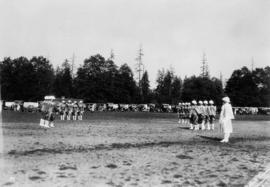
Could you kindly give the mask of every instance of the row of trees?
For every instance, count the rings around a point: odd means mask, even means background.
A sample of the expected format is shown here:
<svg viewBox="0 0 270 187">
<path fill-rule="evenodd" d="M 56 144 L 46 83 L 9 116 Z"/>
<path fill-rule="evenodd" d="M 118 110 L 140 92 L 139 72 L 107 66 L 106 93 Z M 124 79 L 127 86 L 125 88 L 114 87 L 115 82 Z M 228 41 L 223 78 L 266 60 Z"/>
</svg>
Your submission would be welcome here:
<svg viewBox="0 0 270 187">
<path fill-rule="evenodd" d="M 26 100 L 35 101 L 39 100 L 49 93 L 52 93 L 53 89 L 53 85 L 55 77 L 54 71 L 52 66 L 46 58 L 42 57 L 34 57 L 30 60 L 24 57 L 20 57 L 15 59 L 6 58 L 0 62 L 1 93 L 2 99 L 7 100 Z"/>
<path fill-rule="evenodd" d="M 264 68 L 256 68 L 255 70 L 251 71 L 246 67 L 244 67 L 238 70 L 235 70 L 228 81 L 226 86 L 225 91 L 231 99 L 233 104 L 237 106 L 261 106 L 265 107 L 270 106 L 270 67 L 268 66 Z"/>
<path fill-rule="evenodd" d="M 110 59 L 106 59 L 100 55 L 94 55 L 84 60 L 84 62 L 78 69 L 76 75 L 72 77 L 70 64 L 66 61 L 59 67 L 57 67 L 55 71 L 49 61 L 43 57 L 34 57 L 30 59 L 23 57 L 14 59 L 6 58 L 0 62 L 1 82 L 1 87 L 2 99 L 7 100 L 18 100 L 33 101 L 42 100 L 45 95 L 53 94 L 59 97 L 63 96 L 83 99 L 87 102 L 104 102 L 127 103 L 166 103 L 175 104 L 181 101 L 190 101 L 193 99 L 200 100 L 198 99 L 207 100 L 212 99 L 219 104 L 221 99 L 225 94 L 220 79 L 200 76 L 187 77 L 183 80 L 175 74 L 173 70 L 159 70 L 156 81 L 157 85 L 155 89 L 150 89 L 150 85 L 147 70 L 143 74 L 140 84 L 135 81 L 133 73 L 130 67 L 126 63 L 119 67 Z M 251 72 L 245 67 L 240 70 L 234 71 L 226 86 L 225 93 L 229 95 L 236 106 L 269 106 L 269 82 L 270 68 L 258 69 Z"/>
</svg>

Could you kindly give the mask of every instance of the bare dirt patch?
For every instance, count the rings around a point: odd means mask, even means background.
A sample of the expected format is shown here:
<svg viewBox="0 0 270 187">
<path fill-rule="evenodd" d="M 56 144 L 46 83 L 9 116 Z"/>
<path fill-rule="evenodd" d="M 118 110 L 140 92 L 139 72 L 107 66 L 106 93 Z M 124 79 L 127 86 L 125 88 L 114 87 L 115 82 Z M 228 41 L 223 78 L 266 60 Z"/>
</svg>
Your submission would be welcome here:
<svg viewBox="0 0 270 187">
<path fill-rule="evenodd" d="M 218 141 L 222 138 L 218 125 L 215 131 L 190 131 L 186 126 L 177 124 L 176 115 L 172 114 L 124 113 L 99 113 L 87 114 L 85 121 L 67 122 L 56 121 L 56 127 L 46 131 L 38 126 L 38 115 L 30 114 L 9 113 L 5 117 L 2 127 L 3 134 L 4 152 L 0 156 L 4 163 L 1 168 L 5 172 L 0 172 L 0 184 L 6 186 L 16 185 L 33 186 L 39 185 L 44 186 L 93 186 L 98 185 L 121 186 L 206 186 L 244 186 L 251 178 L 264 169 L 265 164 L 270 162 L 270 125 L 268 121 L 234 121 L 234 131 L 229 144 L 223 144 Z"/>
</svg>

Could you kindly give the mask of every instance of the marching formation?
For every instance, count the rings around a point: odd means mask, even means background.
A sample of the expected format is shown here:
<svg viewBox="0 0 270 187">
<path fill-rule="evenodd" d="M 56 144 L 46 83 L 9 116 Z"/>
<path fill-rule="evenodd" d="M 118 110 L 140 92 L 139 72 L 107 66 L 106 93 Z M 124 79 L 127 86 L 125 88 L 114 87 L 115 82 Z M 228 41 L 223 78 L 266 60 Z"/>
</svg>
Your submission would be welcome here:
<svg viewBox="0 0 270 187">
<path fill-rule="evenodd" d="M 191 130 L 213 130 L 216 128 L 215 127 L 214 123 L 217 110 L 215 105 L 214 104 L 213 100 L 207 101 L 208 100 L 202 101 L 198 101 L 194 100 L 190 103 L 179 103 L 178 108 L 178 119 L 179 119 L 178 123 L 187 124 L 189 124 Z M 220 141 L 224 143 L 230 142 L 229 141 L 230 134 L 233 132 L 232 124 L 232 121 L 230 120 L 234 119 L 234 116 L 231 104 L 230 103 L 230 99 L 229 97 L 226 97 L 222 98 L 223 103 L 220 114 L 219 123 L 221 126 L 221 131 L 223 132 L 224 136 L 224 138 Z"/>
<path fill-rule="evenodd" d="M 72 102 L 70 99 L 67 103 L 64 99 L 62 102 L 56 102 L 54 96 L 45 96 L 44 100 L 41 104 L 41 113 L 40 126 L 45 128 L 49 128 L 54 127 L 54 121 L 58 113 L 60 116 L 60 120 L 82 120 L 86 105 L 81 101 L 77 102 L 77 101 Z"/>
<path fill-rule="evenodd" d="M 180 103 L 177 108 L 178 118 L 178 123 L 184 124 L 188 124 L 191 130 L 213 130 L 216 128 L 214 123 L 217 110 L 216 106 L 214 104 L 213 100 L 198 101 L 194 100 L 192 102 Z M 40 126 L 46 128 L 50 128 L 55 126 L 54 123 L 57 114 L 61 115 L 60 116 L 60 120 L 82 120 L 83 116 L 86 106 L 81 99 L 78 103 L 78 101 L 74 101 L 68 100 L 67 103 L 64 99 L 60 102 L 55 101 L 55 96 L 45 96 L 45 100 L 41 103 L 41 112 L 42 116 L 40 120 Z M 220 142 L 228 142 L 230 135 L 233 132 L 231 119 L 234 119 L 234 116 L 232 108 L 229 97 L 222 98 L 223 104 L 221 110 L 219 122 L 221 125 L 221 129 L 224 134 L 224 139 Z"/>
<path fill-rule="evenodd" d="M 216 114 L 216 106 L 215 106 L 213 101 L 212 100 L 208 101 L 207 100 L 203 101 L 198 101 L 194 100 L 190 103 L 189 102 L 185 103 L 179 103 L 178 110 L 178 123 L 184 124 L 188 124 L 189 125 L 191 130 L 200 130 L 198 129 L 205 130 L 214 130 L 215 127 L 214 122 Z"/>
<path fill-rule="evenodd" d="M 63 120 L 81 120 L 83 119 L 83 115 L 85 108 L 85 104 L 83 104 L 83 101 L 79 101 L 79 103 L 76 101 L 75 100 L 72 104 L 71 100 L 70 100 L 67 102 L 63 100 L 58 107 L 58 110 L 60 115 L 60 119 Z"/>
</svg>

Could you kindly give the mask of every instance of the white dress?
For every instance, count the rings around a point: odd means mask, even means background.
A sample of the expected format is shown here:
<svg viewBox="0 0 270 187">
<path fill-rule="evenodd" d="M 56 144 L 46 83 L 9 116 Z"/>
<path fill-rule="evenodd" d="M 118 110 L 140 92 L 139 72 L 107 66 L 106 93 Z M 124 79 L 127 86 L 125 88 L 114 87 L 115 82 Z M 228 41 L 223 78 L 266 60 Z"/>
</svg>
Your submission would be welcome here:
<svg viewBox="0 0 270 187">
<path fill-rule="evenodd" d="M 234 119 L 234 116 L 231 104 L 227 103 L 226 103 L 222 106 L 221 110 L 219 122 L 220 122 L 222 129 L 223 132 L 226 133 L 232 133 L 233 129 L 232 127 L 232 123 L 231 120 Z"/>
</svg>

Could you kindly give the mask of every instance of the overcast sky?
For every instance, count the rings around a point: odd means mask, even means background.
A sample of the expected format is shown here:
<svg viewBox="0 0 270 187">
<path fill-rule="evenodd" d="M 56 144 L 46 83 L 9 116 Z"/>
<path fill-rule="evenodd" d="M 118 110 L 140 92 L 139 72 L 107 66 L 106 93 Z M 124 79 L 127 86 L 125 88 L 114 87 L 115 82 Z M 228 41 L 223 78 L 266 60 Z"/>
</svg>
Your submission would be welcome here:
<svg viewBox="0 0 270 187">
<path fill-rule="evenodd" d="M 167 69 L 174 68 L 176 74 L 182 77 L 199 74 L 203 52 L 206 53 L 210 74 L 218 78 L 221 71 L 225 79 L 229 78 L 233 70 L 245 66 L 251 67 L 252 57 L 254 58 L 254 67 L 264 67 L 270 64 L 270 1 L 266 0 L 144 0 L 0 0 L 0 58 L 9 56 L 13 58 L 21 56 L 29 57 L 42 55 L 49 58 L 54 66 L 60 65 L 66 58 L 71 58 L 73 53 L 75 54 L 75 61 L 77 68 L 87 58 L 98 53 L 108 59 L 112 48 L 114 52 L 116 65 L 127 63 L 134 71 L 139 46 L 142 45 L 144 55 L 143 60 L 146 69 L 149 73 L 151 83 L 153 87 L 159 69 L 163 68 Z"/>
</svg>

